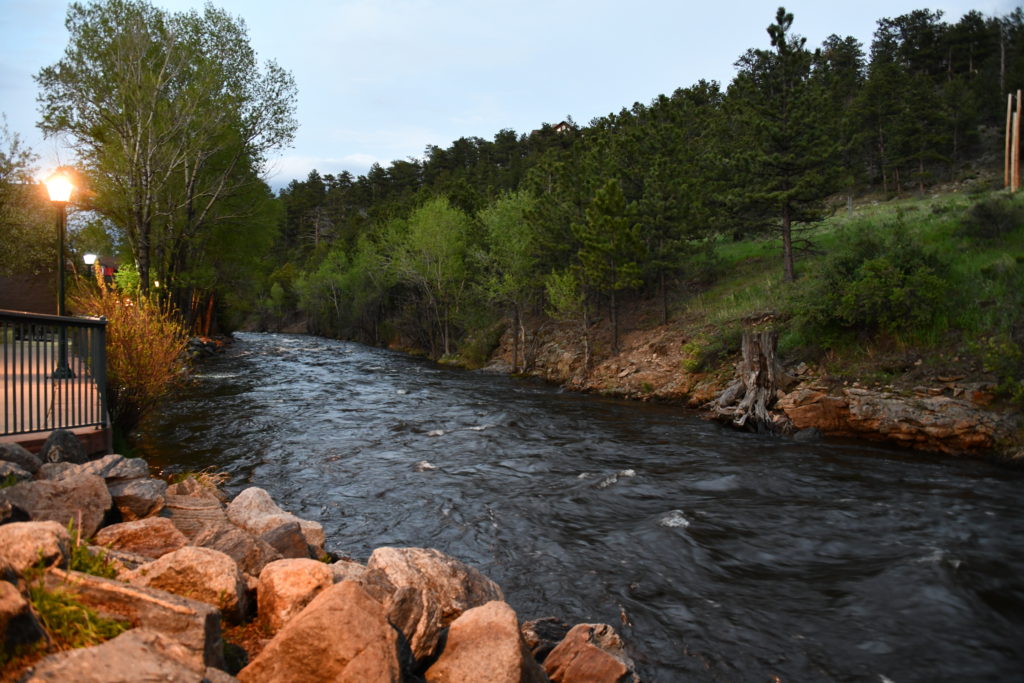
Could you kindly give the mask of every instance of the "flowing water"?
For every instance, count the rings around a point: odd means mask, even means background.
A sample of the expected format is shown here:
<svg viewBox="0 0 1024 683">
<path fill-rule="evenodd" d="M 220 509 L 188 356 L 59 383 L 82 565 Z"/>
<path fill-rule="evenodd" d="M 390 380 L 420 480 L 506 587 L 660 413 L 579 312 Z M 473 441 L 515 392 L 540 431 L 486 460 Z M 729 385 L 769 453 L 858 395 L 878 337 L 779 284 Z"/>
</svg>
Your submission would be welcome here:
<svg viewBox="0 0 1024 683">
<path fill-rule="evenodd" d="M 475 566 L 500 584 L 521 620 L 553 615 L 570 622 L 611 622 L 624 637 L 645 681 L 905 681 L 1009 681 L 1024 677 L 1024 518 L 1020 496 L 1024 473 L 992 465 L 846 443 L 801 443 L 728 431 L 675 408 L 602 399 L 499 376 L 445 369 L 404 355 L 354 344 L 303 336 L 242 334 L 226 354 L 199 363 L 196 384 L 180 394 L 141 434 L 140 453 L 169 471 L 213 466 L 229 473 L 231 494 L 253 485 L 266 489 L 283 508 L 324 524 L 330 550 L 365 561 L 375 546 L 432 546 Z"/>
</svg>

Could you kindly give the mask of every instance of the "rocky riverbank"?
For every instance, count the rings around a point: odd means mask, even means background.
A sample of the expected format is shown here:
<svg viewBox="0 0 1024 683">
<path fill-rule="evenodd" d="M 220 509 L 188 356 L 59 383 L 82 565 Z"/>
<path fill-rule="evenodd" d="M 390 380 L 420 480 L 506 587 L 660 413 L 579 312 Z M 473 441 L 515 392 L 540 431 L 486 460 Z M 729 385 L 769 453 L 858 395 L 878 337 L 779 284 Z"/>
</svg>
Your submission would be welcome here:
<svg viewBox="0 0 1024 683">
<path fill-rule="evenodd" d="M 322 525 L 285 512 L 261 488 L 247 488 L 231 500 L 201 475 L 170 484 L 152 476 L 144 460 L 113 455 L 90 461 L 70 450 L 42 452 L 41 459 L 16 446 L 0 446 L 5 486 L 0 489 L 0 639 L 3 643 L 3 681 L 123 681 L 153 678 L 180 681 L 639 681 L 626 647 L 609 624 L 565 624 L 553 618 L 521 622 L 497 584 L 457 559 L 428 548 L 377 548 L 365 563 L 328 555 Z M 52 598 L 94 612 L 120 634 L 104 642 L 68 649 L 70 641 L 49 618 L 44 603 Z"/>
<path fill-rule="evenodd" d="M 899 359 L 879 358 L 875 363 L 890 370 L 884 381 L 870 381 L 858 372 L 839 374 L 828 371 L 824 363 L 815 364 L 793 359 L 784 366 L 789 379 L 776 398 L 772 412 L 780 431 L 880 441 L 914 449 L 958 455 L 991 456 L 1024 463 L 1024 420 L 1019 409 L 996 401 L 996 380 L 961 358 L 943 368 L 905 352 Z M 596 354 L 589 371 L 585 371 L 582 347 L 573 329 L 547 320 L 533 321 L 527 345 L 527 374 L 575 390 L 633 399 L 679 403 L 715 416 L 721 395 L 736 379 L 739 347 L 703 372 L 694 369 L 703 332 L 670 325 L 637 329 L 621 336 L 619 353 L 611 353 L 608 331 L 595 327 L 593 344 L 605 353 Z M 507 331 L 485 370 L 507 373 L 513 371 L 512 336 Z"/>
</svg>

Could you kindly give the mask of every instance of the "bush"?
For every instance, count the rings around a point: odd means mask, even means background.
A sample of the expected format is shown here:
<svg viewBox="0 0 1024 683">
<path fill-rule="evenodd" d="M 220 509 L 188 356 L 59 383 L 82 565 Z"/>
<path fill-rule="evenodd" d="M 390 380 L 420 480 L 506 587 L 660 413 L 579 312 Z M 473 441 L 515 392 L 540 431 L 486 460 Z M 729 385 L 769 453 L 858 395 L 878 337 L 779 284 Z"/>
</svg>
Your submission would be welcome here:
<svg viewBox="0 0 1024 683">
<path fill-rule="evenodd" d="M 977 202 L 968 209 L 957 232 L 959 235 L 978 240 L 996 240 L 1001 239 L 1024 226 L 1024 204 L 1015 201 L 1012 197 L 1005 195 L 996 195 Z"/>
<path fill-rule="evenodd" d="M 142 297 L 132 297 L 108 286 L 98 278 L 99 288 L 82 291 L 72 298 L 73 305 L 83 313 L 107 318 L 106 333 L 108 400 L 112 421 L 124 432 L 130 431 L 146 413 L 150 411 L 183 379 L 187 364 L 185 351 L 189 336 L 181 319 L 169 305 Z"/>
<path fill-rule="evenodd" d="M 823 261 L 811 275 L 805 285 L 797 288 L 795 305 L 797 324 L 804 328 L 805 336 L 831 339 L 852 332 L 871 335 L 881 332 L 900 335 L 911 335 L 937 331 L 942 326 L 950 295 L 949 266 L 905 233 L 898 225 L 862 226 L 841 242 L 834 253 Z"/>
</svg>

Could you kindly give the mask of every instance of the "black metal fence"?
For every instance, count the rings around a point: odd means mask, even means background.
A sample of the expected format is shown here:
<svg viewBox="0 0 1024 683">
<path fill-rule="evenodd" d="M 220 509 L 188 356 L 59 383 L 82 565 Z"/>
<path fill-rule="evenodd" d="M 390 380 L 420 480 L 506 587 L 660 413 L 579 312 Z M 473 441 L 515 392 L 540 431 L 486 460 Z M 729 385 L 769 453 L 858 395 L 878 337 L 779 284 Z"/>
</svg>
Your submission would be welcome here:
<svg viewBox="0 0 1024 683">
<path fill-rule="evenodd" d="M 93 426 L 99 429 L 107 427 L 105 319 L 53 316 L 0 310 L 0 435 L 18 434 Z"/>
</svg>

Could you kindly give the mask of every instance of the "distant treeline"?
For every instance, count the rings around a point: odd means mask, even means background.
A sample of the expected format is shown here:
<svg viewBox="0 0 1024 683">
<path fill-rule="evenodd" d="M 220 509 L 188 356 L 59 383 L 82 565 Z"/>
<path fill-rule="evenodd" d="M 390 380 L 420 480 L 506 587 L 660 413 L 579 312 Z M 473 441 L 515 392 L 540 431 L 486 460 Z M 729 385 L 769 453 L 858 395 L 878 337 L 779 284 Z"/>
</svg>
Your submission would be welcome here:
<svg viewBox="0 0 1024 683">
<path fill-rule="evenodd" d="M 520 328 L 525 313 L 540 312 L 580 323 L 584 343 L 595 310 L 607 311 L 615 324 L 622 301 L 640 295 L 667 299 L 679 283 L 709 276 L 709 243 L 773 233 L 781 237 L 783 278 L 794 280 L 806 230 L 848 199 L 871 191 L 889 195 L 921 191 L 937 183 L 969 180 L 1002 167 L 1007 94 L 1024 86 L 1024 10 L 988 18 L 974 11 L 949 24 L 940 12 L 922 10 L 880 21 L 869 49 L 851 37 L 831 35 L 815 50 L 793 31 L 793 16 L 780 9 L 767 31 L 767 45 L 739 55 L 736 76 L 727 87 L 706 80 L 580 125 L 570 120 L 522 134 L 502 129 L 492 139 L 460 138 L 446 148 L 428 146 L 423 157 L 373 166 L 365 176 L 311 174 L 289 184 L 277 197 L 283 206 L 275 269 L 254 312 L 270 325 L 297 309 L 307 316 L 314 331 L 374 343 L 398 340 L 440 356 L 479 341 L 503 318 Z"/>
</svg>

